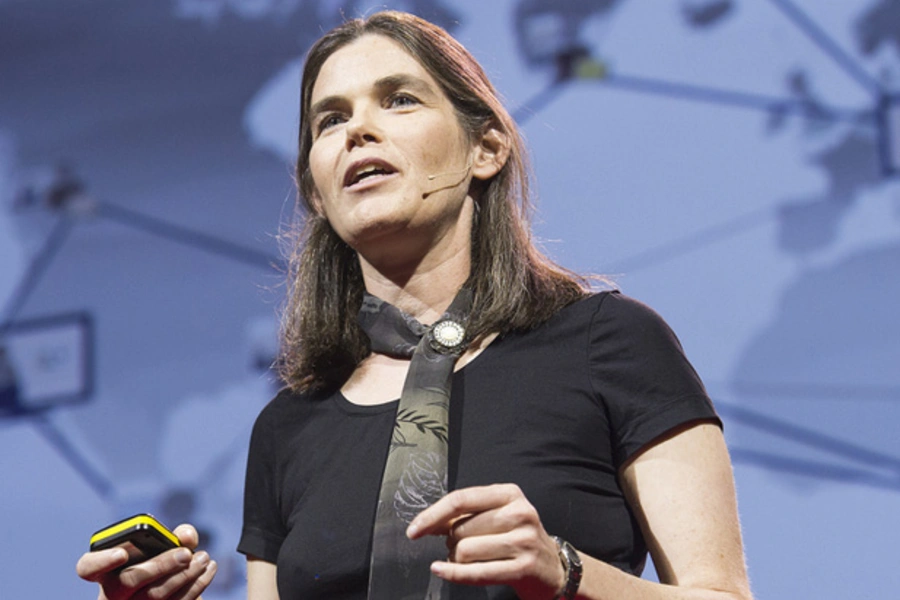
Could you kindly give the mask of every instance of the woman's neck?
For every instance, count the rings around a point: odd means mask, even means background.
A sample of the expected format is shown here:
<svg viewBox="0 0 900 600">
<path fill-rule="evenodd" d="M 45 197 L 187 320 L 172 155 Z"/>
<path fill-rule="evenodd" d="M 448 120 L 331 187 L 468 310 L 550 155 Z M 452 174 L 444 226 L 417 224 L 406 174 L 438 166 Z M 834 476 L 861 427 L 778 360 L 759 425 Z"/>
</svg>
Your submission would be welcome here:
<svg viewBox="0 0 900 600">
<path fill-rule="evenodd" d="M 410 230 L 388 239 L 375 237 L 370 244 L 356 247 L 366 290 L 425 324 L 433 323 L 444 313 L 470 275 L 471 267 L 471 239 L 474 214 L 474 201 L 468 196 L 454 222 L 423 226 L 420 231 Z"/>
<path fill-rule="evenodd" d="M 471 266 L 470 251 L 468 247 L 463 247 L 439 260 L 422 261 L 408 266 L 397 264 L 390 267 L 381 266 L 377 268 L 360 255 L 360 262 L 365 285 L 368 292 L 393 305 L 425 324 L 433 323 L 443 314 L 469 276 Z"/>
</svg>

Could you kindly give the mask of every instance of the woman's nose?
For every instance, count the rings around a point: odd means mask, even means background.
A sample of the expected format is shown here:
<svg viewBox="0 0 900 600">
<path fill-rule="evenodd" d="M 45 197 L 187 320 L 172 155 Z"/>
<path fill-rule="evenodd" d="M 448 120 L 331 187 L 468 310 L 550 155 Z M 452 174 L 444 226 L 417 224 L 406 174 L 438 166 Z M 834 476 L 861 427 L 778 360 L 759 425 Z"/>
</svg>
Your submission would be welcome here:
<svg viewBox="0 0 900 600">
<path fill-rule="evenodd" d="M 382 136 L 380 128 L 377 122 L 377 118 L 370 109 L 361 109 L 354 112 L 345 129 L 347 137 L 347 150 L 351 149 L 356 146 L 361 146 L 370 143 L 381 141 Z"/>
</svg>

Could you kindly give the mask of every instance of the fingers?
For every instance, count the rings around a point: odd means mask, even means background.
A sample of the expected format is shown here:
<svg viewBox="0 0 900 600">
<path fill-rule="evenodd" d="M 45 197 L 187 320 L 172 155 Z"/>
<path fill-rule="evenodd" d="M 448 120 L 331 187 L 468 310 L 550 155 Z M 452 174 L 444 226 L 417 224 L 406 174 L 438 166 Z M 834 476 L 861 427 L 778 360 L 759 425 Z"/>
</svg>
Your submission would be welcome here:
<svg viewBox="0 0 900 600">
<path fill-rule="evenodd" d="M 217 566 L 205 551 L 194 554 L 186 568 L 167 576 L 155 580 L 143 587 L 132 597 L 136 600 L 159 600 L 163 599 L 180 600 L 192 600 L 197 599 L 211 581 L 217 570 Z"/>
<path fill-rule="evenodd" d="M 458 539 L 458 540 L 524 529 L 532 531 L 543 531 L 538 513 L 524 496 L 519 496 L 508 503 L 482 512 L 469 515 L 453 520 L 447 532 L 448 539 Z"/>
<path fill-rule="evenodd" d="M 181 544 L 193 550 L 196 548 L 199 542 L 199 534 L 193 526 L 189 524 L 181 524 L 172 531 L 178 537 Z"/>
<path fill-rule="evenodd" d="M 217 569 L 217 565 L 206 552 L 193 553 L 187 548 L 177 548 L 146 561 L 127 568 L 118 573 L 111 573 L 100 579 L 106 597 L 110 599 L 157 600 L 172 598 L 180 600 L 191 600 L 197 598 L 210 583 Z"/>
<path fill-rule="evenodd" d="M 175 595 L 172 600 L 195 600 L 200 598 L 200 594 L 210 585 L 217 571 L 217 563 L 214 561 L 209 561 L 205 568 L 200 574 L 198 578 L 179 592 L 179 594 Z"/>
<path fill-rule="evenodd" d="M 517 539 L 522 536 L 517 532 L 513 531 L 502 534 L 486 535 L 463 538 L 447 537 L 448 553 L 448 562 L 460 564 L 472 563 L 493 560 L 504 560 L 514 558 L 523 544 Z"/>
<path fill-rule="evenodd" d="M 558 591 L 565 576 L 555 542 L 544 529 L 537 511 L 518 486 L 509 484 L 460 489 L 452 492 L 418 515 L 406 531 L 411 540 L 427 535 L 447 535 L 448 561 L 438 561 L 432 564 L 432 572 L 443 579 L 457 583 L 476 585 L 506 584 L 512 586 L 519 597 L 524 599 L 553 597 Z"/>
<path fill-rule="evenodd" d="M 129 590 L 137 590 L 145 587 L 156 581 L 180 573 L 190 566 L 194 559 L 192 552 L 187 547 L 170 550 L 155 557 L 127 568 L 120 573 L 117 578 L 120 586 Z"/>
<path fill-rule="evenodd" d="M 553 597 L 565 582 L 565 573 L 554 542 L 543 532 L 529 526 L 501 534 L 462 538 L 452 543 L 448 560 L 434 562 L 431 566 L 432 572 L 440 578 L 456 583 L 470 585 L 486 585 L 503 584 L 512 586 L 516 591 L 518 597 L 524 599 Z"/>
<path fill-rule="evenodd" d="M 85 553 L 78 561 L 76 565 L 76 571 L 79 577 L 88 581 L 97 582 L 105 575 L 124 565 L 128 559 L 128 552 L 121 548 L 114 548 L 105 550 Z"/>
<path fill-rule="evenodd" d="M 499 484 L 487 486 L 466 488 L 453 491 L 419 514 L 411 523 L 407 531 L 407 536 L 411 539 L 416 539 L 425 535 L 449 535 L 456 522 L 463 518 L 486 513 L 510 505 L 518 500 L 526 500 L 518 486 L 511 484 Z"/>
<path fill-rule="evenodd" d="M 481 586 L 506 584 L 514 580 L 514 574 L 520 572 L 517 562 L 513 560 L 496 561 L 464 564 L 438 561 L 431 565 L 431 571 L 437 576 L 445 580 L 460 584 Z"/>
</svg>

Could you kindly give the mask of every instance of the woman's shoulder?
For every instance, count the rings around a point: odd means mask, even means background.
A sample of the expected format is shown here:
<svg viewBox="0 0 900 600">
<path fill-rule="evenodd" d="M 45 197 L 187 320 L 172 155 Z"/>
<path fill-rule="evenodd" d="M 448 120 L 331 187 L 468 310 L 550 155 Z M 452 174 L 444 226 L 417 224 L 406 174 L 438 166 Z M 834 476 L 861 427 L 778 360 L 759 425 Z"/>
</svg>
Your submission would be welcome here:
<svg viewBox="0 0 900 600">
<path fill-rule="evenodd" d="M 629 326 L 663 321 L 662 317 L 651 307 L 639 300 L 624 293 L 618 289 L 608 289 L 590 293 L 581 299 L 561 309 L 555 318 L 567 321 L 574 321 L 585 320 L 612 325 Z"/>
<path fill-rule="evenodd" d="M 606 291 L 594 295 L 597 309 L 596 316 L 601 320 L 614 320 L 626 323 L 639 324 L 664 323 L 664 320 L 656 310 L 644 302 L 617 290 Z"/>
<path fill-rule="evenodd" d="M 570 349 L 580 345 L 578 340 L 593 337 L 598 321 L 602 329 L 608 329 L 616 324 L 621 327 L 624 322 L 634 318 L 629 314 L 635 311 L 636 302 L 614 289 L 591 292 L 561 308 L 548 319 L 535 327 L 521 331 L 515 331 L 501 337 L 503 347 L 528 348 L 532 349 L 551 346 L 560 349 Z"/>
<path fill-rule="evenodd" d="M 286 386 L 279 390 L 271 400 L 261 410 L 256 420 L 257 426 L 274 426 L 288 419 L 297 417 L 310 410 L 331 396 L 333 393 L 318 391 L 299 391 Z"/>
<path fill-rule="evenodd" d="M 552 340 L 568 345 L 574 343 L 577 337 L 583 337 L 593 352 L 616 352 L 625 351 L 629 354 L 640 354 L 652 351 L 668 351 L 671 347 L 681 351 L 680 342 L 672 329 L 658 312 L 643 302 L 616 289 L 610 289 L 592 293 L 562 309 L 539 329 L 532 341 L 539 339 Z"/>
</svg>

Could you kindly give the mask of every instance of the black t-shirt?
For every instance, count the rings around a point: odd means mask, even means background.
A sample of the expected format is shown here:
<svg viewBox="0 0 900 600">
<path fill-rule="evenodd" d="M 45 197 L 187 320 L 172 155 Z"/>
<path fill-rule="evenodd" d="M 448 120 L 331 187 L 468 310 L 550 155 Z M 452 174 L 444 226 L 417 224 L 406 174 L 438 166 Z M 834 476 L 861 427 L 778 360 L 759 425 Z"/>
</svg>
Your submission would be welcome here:
<svg viewBox="0 0 900 600">
<path fill-rule="evenodd" d="M 537 510 L 547 531 L 571 542 L 578 550 L 638 575 L 646 558 L 646 544 L 616 479 L 620 467 L 646 445 L 673 428 L 693 420 L 718 420 L 698 376 L 686 359 L 674 334 L 656 313 L 640 303 L 615 292 L 601 292 L 569 306 L 535 330 L 496 338 L 480 355 L 453 375 L 450 415 L 449 488 L 516 482 Z M 283 390 L 260 414 L 252 435 L 246 482 L 244 526 L 238 551 L 276 564 L 280 599 L 362 599 L 366 597 L 373 519 L 397 401 L 374 406 L 355 406 L 338 392 L 301 396 Z M 453 586 L 453 598 L 515 598 L 510 588 Z"/>
</svg>

